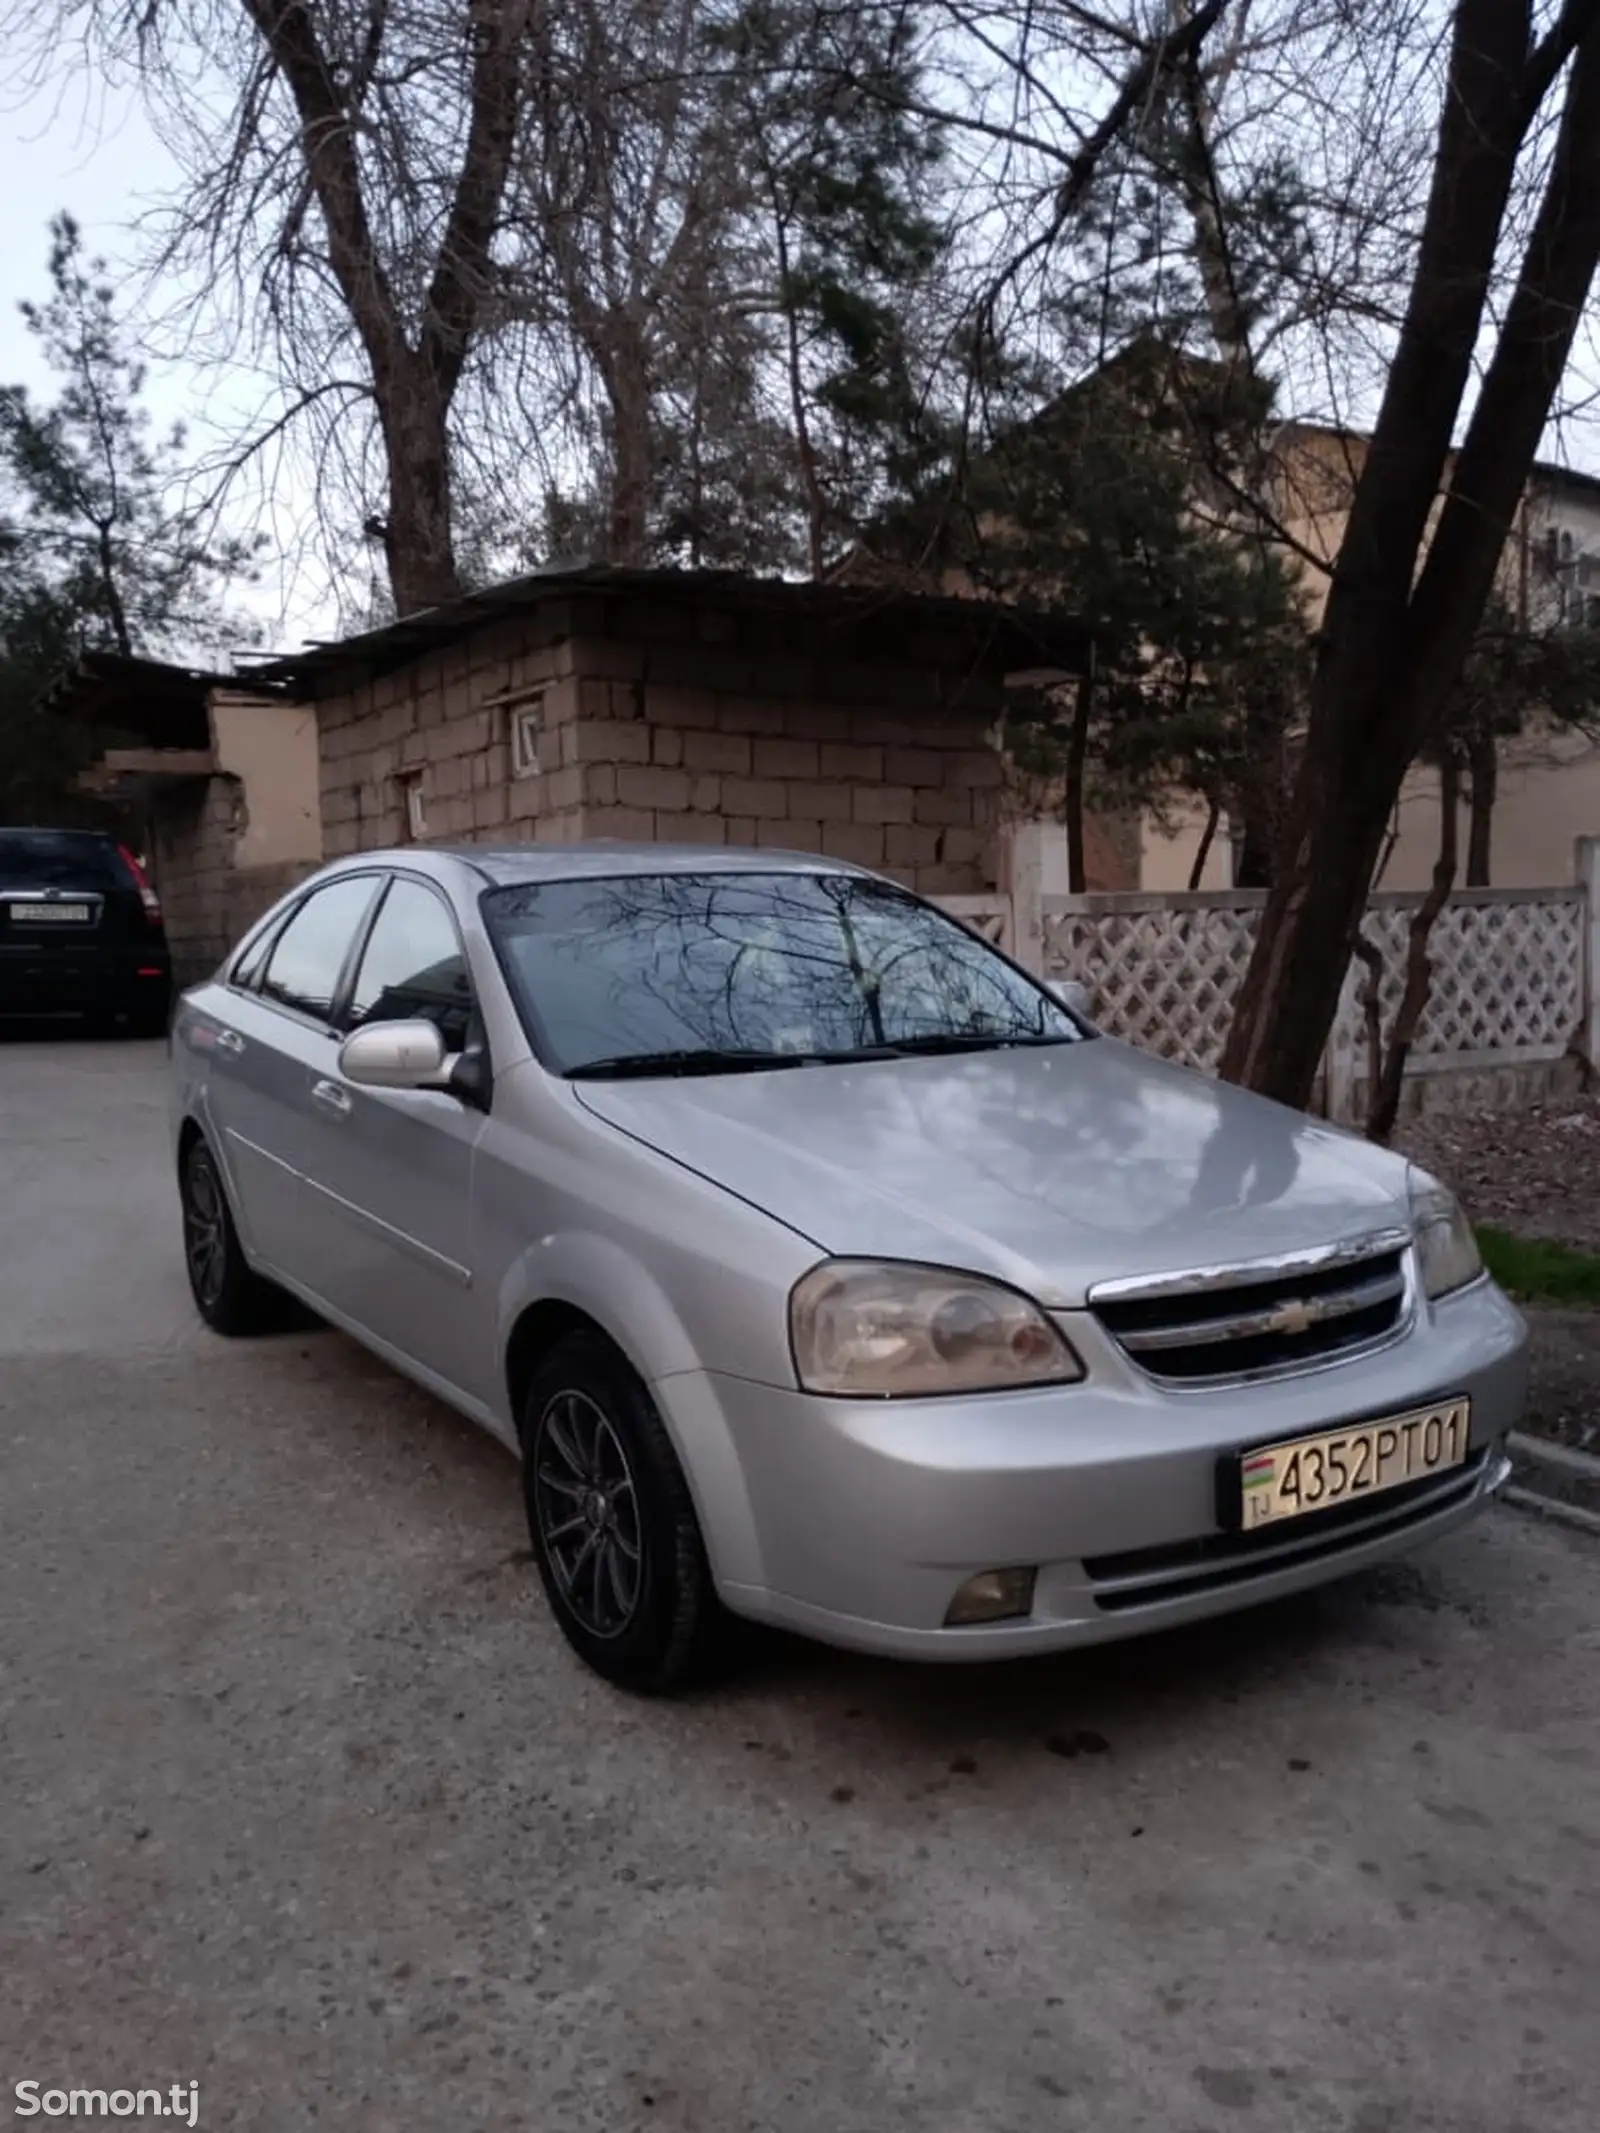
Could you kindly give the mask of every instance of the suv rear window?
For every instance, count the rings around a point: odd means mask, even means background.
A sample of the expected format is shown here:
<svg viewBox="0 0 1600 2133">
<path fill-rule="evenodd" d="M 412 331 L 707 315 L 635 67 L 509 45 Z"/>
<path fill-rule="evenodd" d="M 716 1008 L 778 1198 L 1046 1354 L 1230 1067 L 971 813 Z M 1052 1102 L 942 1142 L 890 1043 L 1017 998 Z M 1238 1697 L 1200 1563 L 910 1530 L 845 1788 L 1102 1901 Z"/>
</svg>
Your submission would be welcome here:
<svg viewBox="0 0 1600 2133">
<path fill-rule="evenodd" d="M 15 888 L 85 887 L 118 888 L 130 886 L 115 846 L 108 838 L 92 832 L 29 830 L 0 830 L 0 887 Z"/>
</svg>

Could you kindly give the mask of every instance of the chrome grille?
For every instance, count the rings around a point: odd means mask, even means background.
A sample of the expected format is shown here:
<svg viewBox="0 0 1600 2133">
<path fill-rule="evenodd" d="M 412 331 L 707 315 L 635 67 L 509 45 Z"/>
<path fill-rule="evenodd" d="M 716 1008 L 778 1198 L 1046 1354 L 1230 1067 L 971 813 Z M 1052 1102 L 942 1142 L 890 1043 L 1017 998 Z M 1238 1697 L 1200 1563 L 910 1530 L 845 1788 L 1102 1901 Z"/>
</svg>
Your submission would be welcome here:
<svg viewBox="0 0 1600 2133">
<path fill-rule="evenodd" d="M 1174 1385 L 1292 1373 L 1379 1343 L 1399 1330 L 1407 1314 L 1406 1233 L 1386 1232 L 1349 1244 L 1256 1265 L 1102 1285 L 1089 1293 L 1091 1310 L 1122 1349 L 1146 1374 Z"/>
</svg>

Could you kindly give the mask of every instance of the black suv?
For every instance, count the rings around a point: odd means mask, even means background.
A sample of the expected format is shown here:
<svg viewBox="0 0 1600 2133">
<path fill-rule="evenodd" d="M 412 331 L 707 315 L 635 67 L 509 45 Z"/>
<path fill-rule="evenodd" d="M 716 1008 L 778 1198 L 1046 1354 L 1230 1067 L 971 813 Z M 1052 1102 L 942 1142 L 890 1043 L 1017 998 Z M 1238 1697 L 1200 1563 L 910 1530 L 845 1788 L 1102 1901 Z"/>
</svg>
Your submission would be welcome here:
<svg viewBox="0 0 1600 2133">
<path fill-rule="evenodd" d="M 171 966 L 160 906 L 136 859 L 108 834 L 76 829 L 0 828 L 0 1017 L 77 1013 L 107 1032 L 122 1022 L 141 1035 L 161 1035 L 166 1028 L 171 990 Z"/>
</svg>

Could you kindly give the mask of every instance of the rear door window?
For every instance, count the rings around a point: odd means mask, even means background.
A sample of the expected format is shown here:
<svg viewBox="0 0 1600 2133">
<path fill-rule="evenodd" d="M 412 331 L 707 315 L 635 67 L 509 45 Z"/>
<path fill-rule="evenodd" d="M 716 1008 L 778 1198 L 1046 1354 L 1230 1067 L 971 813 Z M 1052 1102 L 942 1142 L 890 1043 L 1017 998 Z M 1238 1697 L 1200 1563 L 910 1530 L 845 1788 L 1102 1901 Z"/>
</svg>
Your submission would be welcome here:
<svg viewBox="0 0 1600 2133">
<path fill-rule="evenodd" d="M 264 997 L 324 1021 L 331 1021 L 342 973 L 379 882 L 374 875 L 359 875 L 339 879 L 311 893 L 278 934 L 259 987 Z"/>
<path fill-rule="evenodd" d="M 402 878 L 393 881 L 367 941 L 351 997 L 349 1019 L 352 1027 L 368 1022 L 426 1019 L 438 1027 L 449 1052 L 466 1050 L 475 1005 L 464 951 L 452 916 L 441 897 L 418 882 Z"/>
</svg>

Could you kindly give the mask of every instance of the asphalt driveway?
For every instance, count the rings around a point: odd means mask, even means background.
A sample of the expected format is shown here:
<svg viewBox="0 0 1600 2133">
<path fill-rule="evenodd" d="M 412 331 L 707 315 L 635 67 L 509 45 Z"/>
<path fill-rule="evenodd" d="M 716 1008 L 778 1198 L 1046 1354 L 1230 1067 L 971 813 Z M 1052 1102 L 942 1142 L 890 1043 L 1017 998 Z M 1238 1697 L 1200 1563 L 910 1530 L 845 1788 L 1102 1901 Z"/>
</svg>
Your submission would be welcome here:
<svg viewBox="0 0 1600 2133">
<path fill-rule="evenodd" d="M 1594 2133 L 1600 2046 L 1600 1545 L 1505 1509 L 1413 1563 L 1278 1609 L 1123 1650 L 984 1673 L 925 1673 L 775 1641 L 737 1684 L 678 1705 L 631 1702 L 584 1674 L 561 1646 L 535 1590 L 508 1456 L 337 1336 L 317 1331 L 231 1347 L 198 1330 L 182 1287 L 157 1046 L 0 1044 L 0 2123 L 18 2082 L 108 2089 L 197 2082 L 202 2127 L 813 2133 L 1005 2133 L 1036 2127 L 1137 2133 Z"/>
</svg>

